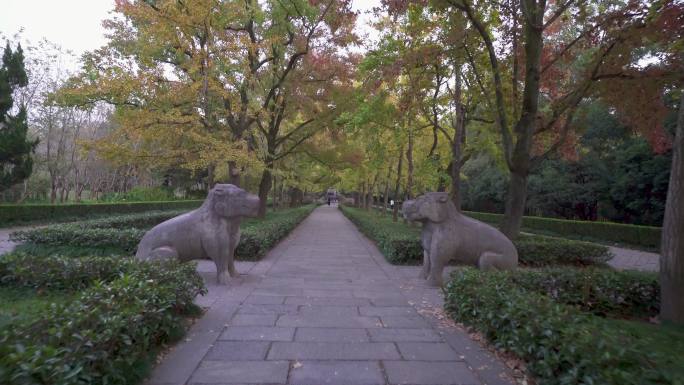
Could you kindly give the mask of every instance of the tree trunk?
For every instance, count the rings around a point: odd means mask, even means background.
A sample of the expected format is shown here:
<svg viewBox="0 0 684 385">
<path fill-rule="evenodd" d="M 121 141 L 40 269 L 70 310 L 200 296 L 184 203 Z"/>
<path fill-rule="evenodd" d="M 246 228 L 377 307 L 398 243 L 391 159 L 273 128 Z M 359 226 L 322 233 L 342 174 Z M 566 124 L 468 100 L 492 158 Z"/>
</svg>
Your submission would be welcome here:
<svg viewBox="0 0 684 385">
<path fill-rule="evenodd" d="M 397 223 L 398 217 L 398 199 L 400 187 L 402 170 L 403 156 L 403 145 L 399 152 L 399 158 L 397 166 L 397 177 L 395 185 L 394 195 L 393 199 L 395 202 L 393 209 L 393 221 Z"/>
<path fill-rule="evenodd" d="M 366 207 L 366 197 L 367 199 L 366 192 L 366 182 L 364 181 L 361 186 L 360 191 L 360 203 L 359 208 L 365 209 Z"/>
<path fill-rule="evenodd" d="M 501 226 L 501 230 L 505 235 L 511 239 L 515 239 L 519 232 L 522 222 L 525 206 L 527 190 L 527 184 L 528 174 L 521 175 L 513 170 L 509 177 L 509 184 L 505 204 L 505 212 Z"/>
<path fill-rule="evenodd" d="M 388 172 L 386 181 L 385 185 L 384 196 L 384 200 L 382 210 L 382 214 L 385 215 L 387 210 L 389 199 L 389 194 L 391 179 L 391 171 L 392 171 L 391 167 L 388 167 Z"/>
<path fill-rule="evenodd" d="M 271 181 L 272 175 L 270 169 L 271 166 L 267 165 L 263 170 L 259 186 L 258 195 L 260 200 L 259 205 L 258 214 L 259 218 L 264 218 L 266 214 L 268 194 L 269 194 L 271 187 Z"/>
<path fill-rule="evenodd" d="M 366 206 L 366 210 L 370 210 L 372 207 L 375 201 L 374 200 L 374 190 L 377 182 L 378 174 L 376 173 L 374 177 L 373 181 L 369 186 L 368 190 L 367 191 Z"/>
<path fill-rule="evenodd" d="M 56 179 L 55 178 L 51 178 L 51 186 L 50 199 L 50 203 L 53 204 L 56 202 L 57 196 L 57 188 L 58 188 Z"/>
<path fill-rule="evenodd" d="M 454 103 L 455 113 L 453 125 L 454 131 L 451 146 L 452 157 L 450 170 L 451 184 L 451 198 L 457 210 L 461 211 L 462 202 L 460 173 L 462 158 L 462 145 L 465 139 L 465 107 L 461 100 L 461 80 L 460 71 L 457 71 L 455 78 L 454 91 Z"/>
<path fill-rule="evenodd" d="M 407 162 L 407 174 L 406 195 L 405 200 L 412 199 L 413 181 L 414 167 L 413 156 L 414 136 L 411 130 L 408 137 L 408 146 L 406 154 Z"/>
<path fill-rule="evenodd" d="M 660 318 L 664 321 L 679 324 L 684 324 L 684 92 L 681 97 L 673 148 L 672 164 L 667 196 L 664 221 L 662 229 L 660 267 L 661 302 Z"/>
<path fill-rule="evenodd" d="M 215 184 L 215 166 L 214 164 L 210 164 L 207 168 L 207 189 L 209 190 L 213 188 Z"/>
<path fill-rule="evenodd" d="M 277 185 L 276 183 L 277 181 L 275 173 L 272 178 L 272 185 L 273 183 L 272 192 L 273 192 L 272 197 L 272 211 L 276 211 L 277 209 Z"/>
<path fill-rule="evenodd" d="M 240 170 L 236 163 L 233 161 L 229 161 L 228 164 L 228 182 L 226 183 L 232 184 L 236 186 L 240 186 Z"/>
<path fill-rule="evenodd" d="M 509 186 L 504 215 L 500 230 L 510 239 L 515 239 L 519 234 L 526 201 L 527 184 L 530 167 L 532 142 L 537 119 L 540 89 L 541 65 L 541 57 L 543 45 L 543 29 L 532 24 L 542 25 L 544 7 L 533 0 L 521 0 L 531 15 L 525 24 L 525 52 L 526 60 L 525 65 L 526 73 L 521 112 L 521 116 L 515 127 L 516 142 L 508 164 L 510 172 Z"/>
</svg>

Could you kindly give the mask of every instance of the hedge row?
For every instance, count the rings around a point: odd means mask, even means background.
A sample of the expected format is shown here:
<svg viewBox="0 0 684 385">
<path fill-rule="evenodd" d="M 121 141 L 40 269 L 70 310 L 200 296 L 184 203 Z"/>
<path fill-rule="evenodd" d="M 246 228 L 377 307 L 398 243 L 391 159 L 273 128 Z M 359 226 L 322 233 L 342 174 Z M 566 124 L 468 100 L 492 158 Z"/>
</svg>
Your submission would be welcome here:
<svg viewBox="0 0 684 385">
<path fill-rule="evenodd" d="M 120 203 L 99 203 L 65 204 L 60 205 L 40 204 L 14 205 L 0 205 L 0 227 L 18 223 L 24 223 L 46 221 L 60 221 L 73 220 L 100 215 L 130 213 L 157 210 L 187 210 L 199 207 L 203 201 L 201 200 L 185 200 L 179 201 L 140 202 Z"/>
<path fill-rule="evenodd" d="M 522 223 L 522 227 L 527 230 L 547 232 L 562 236 L 582 237 L 586 239 L 621 243 L 655 249 L 659 248 L 661 235 L 661 228 L 657 227 L 605 222 L 598 222 L 560 219 L 528 216 L 524 216 Z M 464 212 L 469 216 L 491 224 L 498 224 L 504 215 L 499 214 L 476 212 Z"/>
<path fill-rule="evenodd" d="M 395 264 L 421 264 L 423 259 L 423 250 L 420 241 L 420 228 L 410 226 L 400 222 L 394 222 L 387 216 L 380 216 L 375 213 L 343 206 L 342 211 L 365 235 L 374 240 L 389 262 Z M 518 251 L 520 264 L 527 266 L 570 265 L 579 266 L 604 265 L 612 256 L 607 247 L 591 243 L 537 235 L 521 235 L 514 243 Z"/>
<path fill-rule="evenodd" d="M 681 358 L 684 354 L 684 349 L 652 343 L 662 339 L 663 332 L 649 325 L 637 326 L 642 332 L 636 335 L 617 327 L 615 321 L 595 316 L 573 305 L 579 297 L 597 295 L 600 305 L 587 309 L 594 311 L 601 309 L 610 314 L 617 308 L 619 313 L 641 315 L 643 310 L 658 302 L 657 291 L 652 288 L 654 278 L 647 282 L 628 273 L 609 270 L 571 269 L 535 272 L 520 270 L 509 272 L 481 272 L 474 269 L 465 269 L 454 273 L 447 287 L 445 308 L 453 319 L 481 332 L 496 347 L 512 352 L 527 362 L 527 368 L 539 384 L 613 384 L 617 385 L 682 384 Z M 635 288 L 646 288 L 646 292 L 626 304 L 620 300 L 634 294 Z M 621 282 L 625 284 L 611 287 L 609 282 Z M 561 291 L 558 295 L 545 295 L 550 291 Z M 583 293 L 589 284 L 590 295 Z M 575 280 L 582 284 L 571 284 Z M 629 322 L 634 326 L 641 323 Z M 672 349 L 678 349 L 673 355 Z"/>
<path fill-rule="evenodd" d="M 141 214 L 65 224 L 59 224 L 31 230 L 14 232 L 11 237 L 14 241 L 45 245 L 114 248 L 125 254 L 132 254 L 136 249 L 138 244 L 148 229 L 161 221 L 171 218 L 179 213 L 158 212 Z M 306 206 L 269 213 L 265 219 L 244 221 L 241 227 L 241 238 L 236 251 L 236 256 L 242 260 L 255 260 L 263 256 L 274 244 L 285 236 L 298 224 L 312 212 L 314 205 Z"/>
<path fill-rule="evenodd" d="M 494 272 L 484 278 L 488 280 L 501 280 L 502 284 L 545 295 L 557 302 L 578 307 L 583 311 L 600 316 L 607 316 L 621 318 L 638 318 L 645 319 L 655 316 L 659 313 L 660 287 L 657 274 L 648 272 L 628 271 L 615 271 L 608 269 L 598 269 L 594 268 L 578 269 L 563 267 L 551 267 L 553 268 L 531 269 L 520 270 L 514 273 L 506 272 Z"/>
<path fill-rule="evenodd" d="M 148 364 L 162 344 L 183 335 L 183 315 L 198 311 L 193 301 L 196 296 L 205 293 L 202 278 L 196 273 L 194 264 L 181 264 L 174 262 L 127 265 L 123 272 L 93 283 L 74 300 L 65 304 L 53 304 L 48 313 L 26 322 L 17 321 L 0 330 L 0 384 L 121 384 L 139 381 L 144 374 L 141 368 Z M 45 284 L 44 275 L 50 275 L 68 287 L 71 275 L 62 275 L 61 268 L 74 261 L 48 261 L 44 258 L 33 260 L 16 256 L 14 261 L 3 265 L 4 272 L 13 271 L 23 285 L 40 287 Z M 31 264 L 37 269 L 45 270 L 31 283 L 29 274 L 18 273 Z M 82 270 L 96 271 L 92 279 L 102 279 L 100 267 L 82 267 Z M 101 265 L 101 258 L 86 262 Z M 46 262 L 55 269 L 50 270 L 41 265 Z"/>
<path fill-rule="evenodd" d="M 96 257 L 88 256 L 80 258 L 72 258 L 57 256 L 38 256 L 26 253 L 13 253 L 0 257 L 0 285 L 4 286 L 23 287 L 45 290 L 67 290 L 74 291 L 83 289 L 88 287 L 95 281 L 109 282 L 134 268 L 137 262 L 133 259 L 116 257 Z"/>
</svg>

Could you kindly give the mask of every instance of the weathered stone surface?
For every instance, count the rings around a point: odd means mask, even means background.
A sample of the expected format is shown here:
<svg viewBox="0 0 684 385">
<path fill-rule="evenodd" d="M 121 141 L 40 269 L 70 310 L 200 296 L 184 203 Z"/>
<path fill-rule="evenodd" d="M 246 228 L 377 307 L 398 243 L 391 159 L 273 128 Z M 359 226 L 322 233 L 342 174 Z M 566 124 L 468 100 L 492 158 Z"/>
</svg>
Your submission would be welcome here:
<svg viewBox="0 0 684 385">
<path fill-rule="evenodd" d="M 289 359 L 294 360 L 378 360 L 388 359 L 386 360 L 400 359 L 400 356 L 394 344 L 390 343 L 350 343 L 328 342 L 274 342 L 268 354 L 268 359 L 273 360 Z"/>
<path fill-rule="evenodd" d="M 295 328 L 281 327 L 255 326 L 230 326 L 225 329 L 218 339 L 223 340 L 233 340 L 256 341 L 292 341 L 295 333 Z"/>
<path fill-rule="evenodd" d="M 415 341 L 420 342 L 435 342 L 442 341 L 441 336 L 431 329 L 421 329 L 399 328 L 380 328 L 376 329 L 368 329 L 372 341 L 377 342 L 386 342 L 390 341 L 401 342 Z"/>
<path fill-rule="evenodd" d="M 298 385 L 378 385 L 385 384 L 385 380 L 378 362 L 368 361 L 304 361 L 299 363 L 302 366 L 291 370 L 290 377 L 290 383 Z"/>
<path fill-rule="evenodd" d="M 241 341 L 217 341 L 205 357 L 204 360 L 232 361 L 261 360 L 265 359 L 269 346 L 269 342 Z"/>
<path fill-rule="evenodd" d="M 363 298 L 341 298 L 319 297 L 288 297 L 285 301 L 286 304 L 317 306 L 337 306 L 341 307 L 350 306 L 352 307 L 370 305 L 370 300 Z"/>
<path fill-rule="evenodd" d="M 446 343 L 420 342 L 399 342 L 397 345 L 402 356 L 407 360 L 432 361 L 456 361 L 461 360 L 456 352 Z"/>
<path fill-rule="evenodd" d="M 232 361 L 202 361 L 200 365 L 192 376 L 190 381 L 195 383 L 244 384 L 286 384 L 289 365 L 289 361 L 242 361 L 238 362 Z"/>
<path fill-rule="evenodd" d="M 341 316 L 321 314 L 307 314 L 305 315 L 285 315 L 280 317 L 277 322 L 277 326 L 292 327 L 308 327 L 351 328 L 367 328 L 382 327 L 379 317 L 347 316 Z"/>
<path fill-rule="evenodd" d="M 389 384 L 438 385 L 479 385 L 480 383 L 473 374 L 463 362 L 435 362 L 413 361 L 384 361 L 383 364 L 389 380 Z"/>
<path fill-rule="evenodd" d="M 418 316 L 381 316 L 382 323 L 384 327 L 391 328 L 421 328 L 421 329 L 430 327 L 422 317 Z"/>
<path fill-rule="evenodd" d="M 494 227 L 466 216 L 457 210 L 447 193 L 441 192 L 434 192 L 425 194 L 415 199 L 404 202 L 402 209 L 403 214 L 406 219 L 423 223 L 421 242 L 424 250 L 424 260 L 421 276 L 428 279 L 429 284 L 440 287 L 443 283 L 442 271 L 449 261 L 454 260 L 464 264 L 474 265 L 484 270 L 489 269 L 511 269 L 516 267 L 518 262 L 518 255 L 515 247 L 509 239 Z"/>
<path fill-rule="evenodd" d="M 145 234 L 138 246 L 136 256 L 137 260 L 178 259 L 185 261 L 210 258 L 215 264 L 217 273 L 217 282 L 224 284 L 228 282 L 228 276 L 237 277 L 237 272 L 234 265 L 234 252 L 239 242 L 240 237 L 239 226 L 242 217 L 254 217 L 258 214 L 259 199 L 256 195 L 248 193 L 239 187 L 229 184 L 217 184 L 210 191 L 206 200 L 200 208 L 168 220 L 154 227 Z"/>
<path fill-rule="evenodd" d="M 396 306 L 377 307 L 373 306 L 367 307 L 360 307 L 359 310 L 361 315 L 366 316 L 396 316 L 407 315 L 405 316 L 417 315 L 416 311 L 413 307 L 407 306 L 400 307 Z"/>
<path fill-rule="evenodd" d="M 304 342 L 369 342 L 369 337 L 365 329 L 327 328 L 297 328 L 295 336 L 295 341 Z"/>
<path fill-rule="evenodd" d="M 230 320 L 230 325 L 235 326 L 274 326 L 278 316 L 274 314 L 237 314 Z"/>
</svg>

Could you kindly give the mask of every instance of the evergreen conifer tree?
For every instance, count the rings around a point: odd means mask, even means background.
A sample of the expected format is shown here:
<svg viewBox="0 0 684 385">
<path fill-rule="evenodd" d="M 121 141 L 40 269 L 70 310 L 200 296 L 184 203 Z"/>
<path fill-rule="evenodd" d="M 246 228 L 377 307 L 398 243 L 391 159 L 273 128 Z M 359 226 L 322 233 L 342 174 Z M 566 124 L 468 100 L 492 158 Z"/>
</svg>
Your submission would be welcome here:
<svg viewBox="0 0 684 385">
<path fill-rule="evenodd" d="M 28 84 L 28 80 L 24 65 L 23 51 L 20 44 L 13 53 L 8 41 L 4 50 L 0 72 L 0 192 L 29 177 L 32 171 L 33 163 L 32 154 L 38 142 L 27 139 L 28 126 L 25 106 L 20 106 L 18 113 L 14 116 L 10 112 L 14 104 L 13 93 L 16 89 L 24 87 Z"/>
</svg>

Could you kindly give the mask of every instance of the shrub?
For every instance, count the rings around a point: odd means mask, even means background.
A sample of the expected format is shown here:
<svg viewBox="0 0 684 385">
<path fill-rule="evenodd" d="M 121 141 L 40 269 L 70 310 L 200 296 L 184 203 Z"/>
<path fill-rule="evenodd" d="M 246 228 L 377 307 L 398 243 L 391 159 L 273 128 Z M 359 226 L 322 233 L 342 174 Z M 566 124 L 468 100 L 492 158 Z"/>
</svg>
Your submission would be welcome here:
<svg viewBox="0 0 684 385">
<path fill-rule="evenodd" d="M 112 193 L 106 194 L 99 200 L 107 202 L 117 202 L 126 201 L 130 202 L 143 201 L 168 201 L 173 200 L 176 198 L 173 192 L 173 189 L 169 187 L 136 187 L 125 193 Z M 205 196 L 207 192 L 203 192 Z"/>
<path fill-rule="evenodd" d="M 119 229 L 128 228 L 142 228 L 140 229 L 150 228 L 157 224 L 189 211 L 187 210 L 167 210 L 165 211 L 152 211 L 140 213 L 113 216 L 109 216 L 105 218 L 101 218 L 77 222 L 78 225 L 84 228 L 115 228 Z"/>
<path fill-rule="evenodd" d="M 32 255 L 24 253 L 14 253 L 0 257 L 0 284 L 18 287 L 27 287 L 39 289 L 78 290 L 83 289 L 91 285 L 93 281 L 112 281 L 127 271 L 131 270 L 136 262 L 131 259 L 116 257 L 83 257 L 78 259 L 58 256 L 45 257 Z"/>
<path fill-rule="evenodd" d="M 656 273 L 629 271 L 616 271 L 609 269 L 578 269 L 563 267 L 561 268 L 527 269 L 511 273 L 507 272 L 496 275 L 485 275 L 482 279 L 494 279 L 505 280 L 506 284 L 529 291 L 545 295 L 557 302 L 578 307 L 583 311 L 590 312 L 596 315 L 626 318 L 645 318 L 657 315 L 659 311 L 660 288 Z"/>
<path fill-rule="evenodd" d="M 181 316 L 197 310 L 193 302 L 196 295 L 205 293 L 201 277 L 196 273 L 194 264 L 180 264 L 175 262 L 138 264 L 119 278 L 109 283 L 96 283 L 84 292 L 75 300 L 67 304 L 53 305 L 49 313 L 27 324 L 15 324 L 0 331 L 0 383 L 15 384 L 82 384 L 89 383 L 122 384 L 141 379 L 140 366 L 150 359 L 159 346 L 182 333 L 183 327 Z"/>
<path fill-rule="evenodd" d="M 526 274 L 520 270 L 516 272 L 481 272 L 474 269 L 465 269 L 454 274 L 446 290 L 446 310 L 452 318 L 479 331 L 497 347 L 512 352 L 527 362 L 527 368 L 540 384 L 617 384 L 622 385 L 671 384 L 680 383 L 681 368 L 677 362 L 678 358 L 664 353 L 656 347 L 645 347 L 632 335 L 614 327 L 614 323 L 581 311 L 576 307 L 557 302 L 552 297 L 527 290 L 512 281 L 511 275 Z M 601 274 L 621 274 L 605 271 Z"/>
<path fill-rule="evenodd" d="M 241 260 L 257 260 L 266 254 L 275 244 L 286 236 L 314 210 L 315 206 L 310 205 L 300 207 L 291 209 L 283 210 L 279 212 L 271 213 L 263 220 L 254 220 L 246 221 L 241 228 L 241 237 L 235 253 L 237 258 Z"/>
<path fill-rule="evenodd" d="M 560 219 L 528 216 L 524 216 L 521 227 L 528 230 L 546 232 L 562 236 L 570 236 L 596 240 L 621 243 L 655 249 L 660 245 L 661 227 L 646 226 L 606 222 L 598 222 Z M 492 224 L 498 224 L 504 215 L 500 214 L 473 212 L 464 212 L 468 215 L 476 219 Z"/>
<path fill-rule="evenodd" d="M 126 229 L 106 228 L 85 228 L 77 224 L 64 224 L 60 225 L 54 225 L 42 228 L 25 231 L 14 232 L 11 236 L 12 240 L 20 242 L 26 242 L 59 246 L 114 247 L 126 252 L 133 252 L 145 233 L 145 230 L 133 228 Z"/>
<path fill-rule="evenodd" d="M 197 208 L 202 204 L 203 200 L 187 200 L 181 201 L 138 202 L 120 203 L 90 203 L 72 204 L 52 205 L 48 204 L 0 205 L 0 226 L 6 226 L 11 224 L 36 222 L 45 221 L 63 221 L 79 219 L 101 215 L 129 213 L 158 210 L 187 210 Z"/>
<path fill-rule="evenodd" d="M 519 255 L 519 260 L 522 265 L 530 266 L 567 265 L 581 266 L 598 265 L 603 265 L 614 256 L 612 254 L 606 246 L 592 243 L 538 235 L 525 235 L 521 234 L 514 242 Z"/>
<path fill-rule="evenodd" d="M 613 256 L 606 246 L 591 243 L 537 235 L 522 235 L 514 243 L 518 251 L 520 264 L 528 266 L 571 265 L 581 266 L 596 265 L 602 265 Z M 381 217 L 375 214 L 352 208 L 342 207 L 342 211 L 365 235 L 374 240 L 389 262 L 395 264 L 415 264 L 422 263 L 423 257 L 423 250 L 420 241 L 420 228 L 392 221 L 389 217 Z"/>
</svg>

